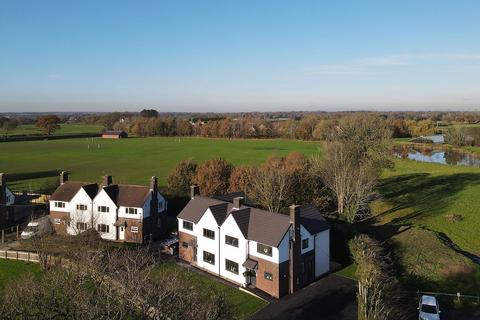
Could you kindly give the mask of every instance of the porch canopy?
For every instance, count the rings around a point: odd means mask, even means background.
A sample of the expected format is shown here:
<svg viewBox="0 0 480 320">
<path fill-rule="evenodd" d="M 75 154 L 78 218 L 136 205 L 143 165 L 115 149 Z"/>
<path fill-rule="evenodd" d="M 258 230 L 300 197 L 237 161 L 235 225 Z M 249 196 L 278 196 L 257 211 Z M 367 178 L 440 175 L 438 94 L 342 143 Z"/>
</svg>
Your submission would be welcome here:
<svg viewBox="0 0 480 320">
<path fill-rule="evenodd" d="M 248 257 L 242 265 L 244 267 L 248 269 L 254 269 L 258 264 L 258 262 L 249 258 Z"/>
</svg>

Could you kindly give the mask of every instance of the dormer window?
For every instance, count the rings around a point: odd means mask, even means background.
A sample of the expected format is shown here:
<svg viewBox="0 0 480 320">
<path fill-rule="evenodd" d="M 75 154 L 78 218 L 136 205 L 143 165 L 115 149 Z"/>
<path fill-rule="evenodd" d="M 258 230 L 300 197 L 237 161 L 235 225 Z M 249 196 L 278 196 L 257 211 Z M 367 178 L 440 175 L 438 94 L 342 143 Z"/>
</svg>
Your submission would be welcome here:
<svg viewBox="0 0 480 320">
<path fill-rule="evenodd" d="M 126 208 L 125 210 L 126 214 L 137 214 L 138 210 L 137 212 L 137 208 Z"/>
</svg>

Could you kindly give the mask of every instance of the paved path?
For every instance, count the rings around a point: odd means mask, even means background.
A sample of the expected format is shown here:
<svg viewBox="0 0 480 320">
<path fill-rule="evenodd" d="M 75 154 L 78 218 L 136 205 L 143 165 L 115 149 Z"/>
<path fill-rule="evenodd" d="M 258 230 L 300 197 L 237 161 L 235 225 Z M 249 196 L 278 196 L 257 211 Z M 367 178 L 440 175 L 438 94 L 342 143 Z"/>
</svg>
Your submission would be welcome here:
<svg viewBox="0 0 480 320">
<path fill-rule="evenodd" d="M 321 320 L 357 320 L 356 291 L 356 285 L 355 281 L 333 274 L 331 274 L 304 288 L 293 295 L 287 296 L 277 301 L 270 304 L 252 316 L 251 320 L 277 319 L 284 320 L 308 320 L 312 319 Z"/>
</svg>

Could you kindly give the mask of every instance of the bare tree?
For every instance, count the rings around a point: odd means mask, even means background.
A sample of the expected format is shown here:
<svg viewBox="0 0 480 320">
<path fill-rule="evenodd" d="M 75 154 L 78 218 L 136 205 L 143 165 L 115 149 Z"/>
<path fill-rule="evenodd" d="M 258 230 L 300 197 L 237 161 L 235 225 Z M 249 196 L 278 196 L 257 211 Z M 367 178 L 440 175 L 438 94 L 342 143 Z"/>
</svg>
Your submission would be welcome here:
<svg viewBox="0 0 480 320">
<path fill-rule="evenodd" d="M 368 213 L 367 206 L 373 195 L 377 182 L 377 178 L 370 164 L 363 162 L 359 162 L 355 154 L 355 148 L 352 144 L 335 142 L 337 143 L 332 143 L 327 146 L 326 155 L 320 170 L 320 175 L 325 185 L 330 189 L 336 200 L 337 204 L 337 211 L 339 215 L 349 222 L 354 222 L 364 216 Z"/>
<path fill-rule="evenodd" d="M 173 320 L 188 319 L 232 319 L 231 308 L 223 296 L 193 285 L 193 279 L 188 279 L 188 271 L 182 272 L 172 271 L 168 268 L 162 268 L 163 263 L 146 248 L 91 250 L 86 246 L 76 251 L 71 259 L 60 267 L 52 268 L 46 271 L 41 279 L 26 278 L 16 282 L 7 289 L 0 302 L 0 313 L 4 319 L 32 318 L 41 319 L 47 318 L 76 319 L 169 319 Z"/>
<path fill-rule="evenodd" d="M 285 200 L 286 202 L 288 188 L 287 183 L 287 178 L 281 158 L 271 157 L 267 161 L 258 171 L 257 175 L 253 182 L 254 197 L 256 201 L 260 206 L 273 212 L 279 212 L 282 208 L 286 206 Z"/>
<path fill-rule="evenodd" d="M 358 280 L 358 289 L 357 293 L 358 309 L 358 320 L 377 320 L 400 319 L 402 314 L 396 307 L 395 302 L 398 301 L 398 296 L 395 291 L 396 285 L 396 280 L 392 275 L 392 269 L 390 260 L 379 243 L 365 235 L 359 235 L 349 242 L 349 246 L 355 262 L 357 266 L 356 273 Z"/>
</svg>

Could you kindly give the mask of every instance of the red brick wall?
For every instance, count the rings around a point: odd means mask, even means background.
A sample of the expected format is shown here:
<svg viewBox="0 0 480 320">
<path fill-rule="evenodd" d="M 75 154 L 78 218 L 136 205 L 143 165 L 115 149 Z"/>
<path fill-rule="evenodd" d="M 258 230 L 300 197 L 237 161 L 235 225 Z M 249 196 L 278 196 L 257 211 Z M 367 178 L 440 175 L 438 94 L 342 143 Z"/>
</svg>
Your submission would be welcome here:
<svg viewBox="0 0 480 320">
<path fill-rule="evenodd" d="M 196 241 L 196 237 L 192 235 L 183 232 L 179 232 L 178 234 L 179 242 L 179 257 L 184 260 L 190 263 L 194 263 L 193 259 L 194 253 L 194 249 L 191 243 L 195 243 Z M 189 243 L 189 244 L 188 248 L 186 248 L 181 244 L 184 242 Z"/>
<path fill-rule="evenodd" d="M 62 212 L 50 211 L 50 217 L 52 225 L 56 233 L 64 235 L 68 234 L 67 233 L 67 228 L 68 222 L 70 218 L 68 213 Z M 55 219 L 60 219 L 62 223 L 58 224 L 55 224 Z"/>
<path fill-rule="evenodd" d="M 260 259 L 257 257 L 252 257 L 252 259 L 258 261 L 258 265 L 256 277 L 256 287 L 274 297 L 279 298 L 284 295 L 288 293 L 288 261 L 278 264 L 266 260 Z M 271 273 L 273 278 L 270 280 L 265 279 L 265 272 Z"/>
</svg>

